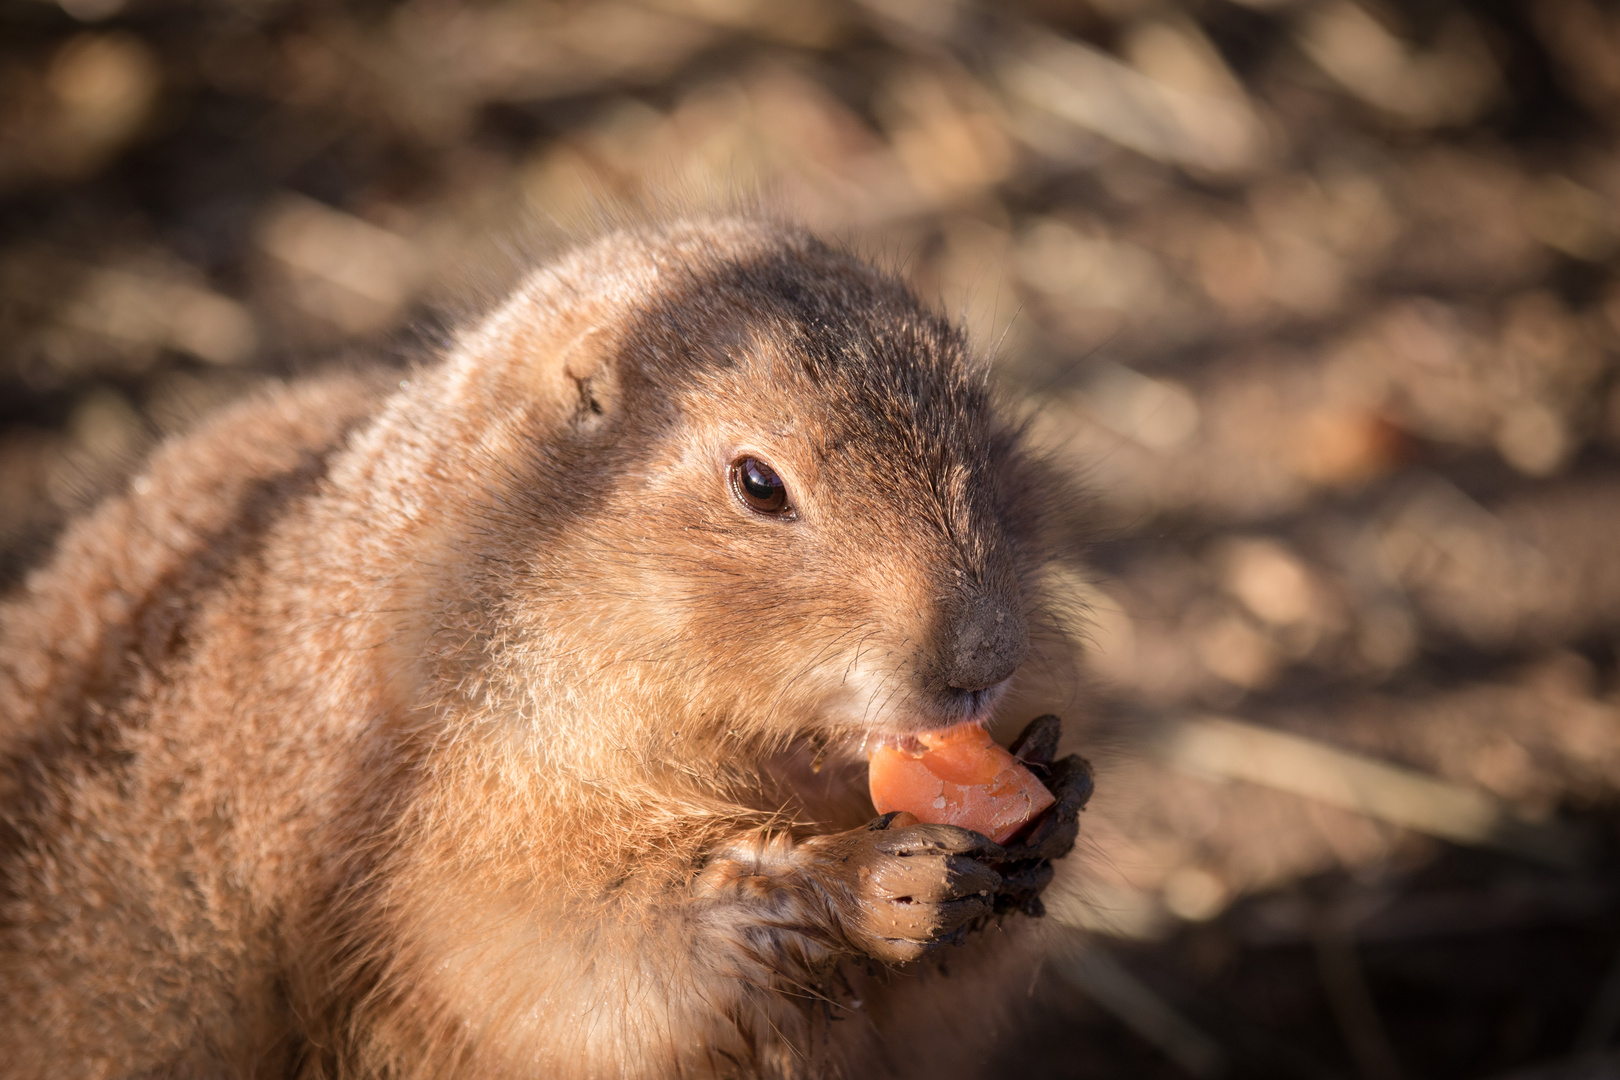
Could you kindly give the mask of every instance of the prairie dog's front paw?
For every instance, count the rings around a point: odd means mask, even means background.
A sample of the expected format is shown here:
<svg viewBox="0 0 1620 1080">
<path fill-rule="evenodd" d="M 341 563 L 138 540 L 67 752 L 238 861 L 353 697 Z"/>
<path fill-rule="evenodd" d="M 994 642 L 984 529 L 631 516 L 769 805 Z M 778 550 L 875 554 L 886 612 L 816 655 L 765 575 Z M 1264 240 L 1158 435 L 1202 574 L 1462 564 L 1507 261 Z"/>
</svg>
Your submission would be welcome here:
<svg viewBox="0 0 1620 1080">
<path fill-rule="evenodd" d="M 1094 789 L 1091 765 L 1076 754 L 1053 761 L 1061 734 L 1061 723 L 1056 716 L 1046 715 L 1031 722 L 1009 749 L 1039 775 L 1053 795 L 1056 803 L 1021 837 L 1005 845 L 1004 858 L 996 867 L 1003 877 L 1003 885 L 996 901 L 996 911 L 1019 910 L 1038 917 L 1045 909 L 1039 896 L 1054 876 L 1052 861 L 1063 857 L 1073 848 L 1079 828 L 1079 817 Z"/>
<path fill-rule="evenodd" d="M 981 834 L 955 826 L 917 823 L 911 814 L 888 813 L 864 828 L 816 838 L 802 844 L 799 853 L 812 862 L 814 874 L 836 909 L 845 932 L 853 944 L 875 958 L 892 963 L 918 959 L 935 946 L 956 940 L 971 922 L 991 912 L 1002 877 L 987 864 L 1002 857 L 1002 849 Z"/>
</svg>

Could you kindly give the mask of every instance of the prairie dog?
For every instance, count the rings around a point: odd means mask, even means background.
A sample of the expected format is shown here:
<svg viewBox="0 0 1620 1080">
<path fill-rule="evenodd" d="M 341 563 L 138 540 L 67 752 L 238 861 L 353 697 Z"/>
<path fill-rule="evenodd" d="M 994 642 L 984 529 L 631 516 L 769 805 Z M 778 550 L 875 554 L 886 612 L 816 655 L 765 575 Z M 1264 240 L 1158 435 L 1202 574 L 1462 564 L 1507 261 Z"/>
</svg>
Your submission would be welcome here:
<svg viewBox="0 0 1620 1080">
<path fill-rule="evenodd" d="M 232 409 L 158 451 L 129 490 L 77 524 L 0 616 L 0 904 L 0 1054 L 10 1076 L 592 1077 L 823 1076 L 901 1074 L 936 1051 L 961 1064 L 1026 919 L 1011 914 L 959 954 L 983 973 L 941 981 L 921 960 L 1010 907 L 1035 910 L 1053 859 L 1069 850 L 1090 779 L 1077 758 L 1049 766 L 1058 807 L 1008 851 L 967 830 L 872 817 L 860 750 L 865 741 L 982 720 L 1024 659 L 1041 602 L 1045 488 L 957 332 L 890 278 L 796 230 L 737 218 L 614 232 L 534 274 L 435 364 L 394 385 L 353 377 L 294 384 Z M 1023 753 L 1050 763 L 1056 728 L 1038 723 Z"/>
</svg>

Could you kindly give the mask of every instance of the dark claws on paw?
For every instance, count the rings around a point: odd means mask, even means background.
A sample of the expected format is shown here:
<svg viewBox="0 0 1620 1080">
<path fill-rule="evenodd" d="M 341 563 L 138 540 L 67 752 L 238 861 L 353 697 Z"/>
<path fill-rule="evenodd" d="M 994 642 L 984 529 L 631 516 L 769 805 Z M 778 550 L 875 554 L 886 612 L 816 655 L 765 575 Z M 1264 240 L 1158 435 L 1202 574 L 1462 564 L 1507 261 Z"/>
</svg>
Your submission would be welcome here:
<svg viewBox="0 0 1620 1080">
<path fill-rule="evenodd" d="M 1062 730 L 1061 720 L 1054 714 L 1045 714 L 1031 721 L 1009 746 L 1009 752 L 1023 761 L 1026 766 L 1044 767 L 1050 765 L 1055 757 Z"/>
<path fill-rule="evenodd" d="M 1094 787 L 1092 769 L 1089 762 L 1078 755 L 1069 755 L 1051 765 L 1048 785 L 1061 802 L 1066 799 L 1072 800 L 1076 811 L 1084 807 L 1093 793 Z"/>
<path fill-rule="evenodd" d="M 1078 832 L 1078 815 L 1091 796 L 1093 786 L 1089 764 L 1082 758 L 1072 754 L 1051 765 L 1049 787 L 1057 801 L 1023 838 L 1006 846 L 1005 858 L 1008 862 L 1059 859 L 1072 848 Z"/>
<path fill-rule="evenodd" d="M 916 959 L 943 943 L 960 941 L 969 928 L 988 920 L 1002 891 L 1002 879 L 995 867 L 1004 851 L 980 833 L 950 825 L 918 823 L 912 815 L 883 815 L 864 827 L 820 843 L 849 852 L 826 864 L 841 883 L 830 895 L 854 906 L 848 918 L 858 948 L 890 963 L 905 963 Z"/>
<path fill-rule="evenodd" d="M 1001 892 L 1010 895 L 1039 895 L 1054 877 L 1054 870 L 1049 861 L 1008 864 L 1001 876 Z"/>
<path fill-rule="evenodd" d="M 1012 912 L 1017 912 L 1033 918 L 1042 918 L 1046 912 L 1044 902 L 1038 894 L 1014 895 L 1005 893 L 997 895 L 993 910 L 996 915 L 1002 915 Z"/>
<path fill-rule="evenodd" d="M 957 826 L 933 824 L 919 824 L 895 831 L 874 841 L 875 849 L 886 854 L 904 856 L 923 854 L 966 855 L 989 861 L 1001 860 L 1004 856 L 1003 848 L 979 833 Z"/>
<path fill-rule="evenodd" d="M 1077 754 L 1054 760 L 1061 729 L 1058 718 L 1047 715 L 1032 721 L 1009 748 L 1041 777 L 1056 801 L 1021 838 L 1005 845 L 1004 860 L 993 864 L 1003 877 L 993 907 L 997 914 L 1015 911 L 1040 918 L 1046 910 L 1041 895 L 1054 876 L 1052 861 L 1069 853 L 1078 835 L 1079 816 L 1094 790 L 1091 766 Z"/>
</svg>

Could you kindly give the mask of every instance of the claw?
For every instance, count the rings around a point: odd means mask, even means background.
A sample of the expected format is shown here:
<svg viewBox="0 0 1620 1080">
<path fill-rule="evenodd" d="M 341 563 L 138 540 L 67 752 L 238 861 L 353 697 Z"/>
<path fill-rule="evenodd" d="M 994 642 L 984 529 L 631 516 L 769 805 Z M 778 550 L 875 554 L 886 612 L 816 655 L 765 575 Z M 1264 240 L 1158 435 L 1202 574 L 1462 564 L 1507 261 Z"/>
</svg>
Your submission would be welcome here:
<svg viewBox="0 0 1620 1080">
<path fill-rule="evenodd" d="M 967 896 L 982 894 L 993 894 L 1002 888 L 1002 875 L 981 861 L 959 856 L 951 856 L 946 859 L 946 866 L 949 873 L 951 886 L 958 895 Z"/>
<path fill-rule="evenodd" d="M 1078 833 L 1078 810 L 1060 805 L 1050 812 L 1021 843 L 1009 849 L 1006 855 L 1009 861 L 1051 860 L 1066 855 L 1073 845 Z"/>
<path fill-rule="evenodd" d="M 1094 789 L 1093 773 L 1089 762 L 1078 755 L 1069 755 L 1051 765 L 1048 787 L 1062 804 L 1066 799 L 1073 802 L 1074 810 L 1078 811 L 1089 801 Z"/>
<path fill-rule="evenodd" d="M 1057 800 L 1020 840 L 1006 847 L 1006 859 L 1011 862 L 1060 858 L 1071 850 L 1078 832 L 1078 815 L 1092 794 L 1093 784 L 1089 763 L 1076 755 L 1070 755 L 1054 763 L 1051 768 L 1050 788 Z"/>
<path fill-rule="evenodd" d="M 1039 904 L 1040 894 L 1050 882 L 1053 876 L 1053 869 L 1049 861 L 1040 861 L 1005 867 L 1001 891 L 995 896 L 994 908 L 999 913 L 1015 910 L 1029 912 L 1032 902 Z"/>
<path fill-rule="evenodd" d="M 916 825 L 900 830 L 889 830 L 890 835 L 874 841 L 877 850 L 886 854 L 905 856 L 920 854 L 972 855 L 977 858 L 993 861 L 1003 858 L 1004 849 L 979 833 L 956 826 L 944 825 Z"/>
<path fill-rule="evenodd" d="M 1009 752 L 1023 761 L 1025 765 L 1049 766 L 1055 756 L 1062 730 L 1062 721 L 1055 714 L 1045 714 L 1031 721 L 1009 746 Z"/>
<path fill-rule="evenodd" d="M 1055 871 L 1048 860 L 1020 865 L 1016 864 L 1002 875 L 1003 891 L 1014 894 L 1039 894 L 1051 882 Z"/>
</svg>

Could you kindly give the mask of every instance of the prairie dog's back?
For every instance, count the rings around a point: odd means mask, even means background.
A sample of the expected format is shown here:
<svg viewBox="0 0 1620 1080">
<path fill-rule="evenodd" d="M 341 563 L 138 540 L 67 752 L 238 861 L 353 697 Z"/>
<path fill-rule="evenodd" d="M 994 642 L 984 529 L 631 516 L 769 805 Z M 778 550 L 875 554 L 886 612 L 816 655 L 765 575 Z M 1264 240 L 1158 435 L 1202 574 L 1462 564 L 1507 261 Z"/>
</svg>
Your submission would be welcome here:
<svg viewBox="0 0 1620 1080">
<path fill-rule="evenodd" d="M 16 755 L 29 740 L 55 741 L 93 726 L 91 713 L 134 692 L 132 681 L 163 666 L 162 653 L 190 605 L 233 573 L 233 563 L 251 550 L 263 532 L 298 499 L 309 495 L 348 432 L 374 410 L 380 397 L 381 376 L 337 375 L 288 386 L 272 386 L 202 422 L 194 431 L 159 448 L 130 481 L 129 492 L 111 497 L 66 530 L 51 561 L 30 574 L 22 588 L 0 601 L 0 752 Z"/>
<path fill-rule="evenodd" d="M 6 811 L 0 838 L 0 943 L 8 957 L 0 984 L 0 1009 L 30 1037 L 0 1040 L 17 1074 L 117 1075 L 159 1065 L 202 1072 L 233 1067 L 232 1058 L 282 1045 L 283 1010 L 257 1001 L 265 957 L 275 949 L 250 911 L 236 859 L 248 852 L 228 828 L 194 826 L 240 798 L 216 777 L 237 768 L 245 778 L 264 776 L 262 754 L 245 757 L 239 739 L 196 738 L 198 723 L 228 728 L 239 698 L 226 677 L 211 691 L 186 673 L 223 642 L 215 629 L 223 597 L 250 580 L 267 538 L 319 490 L 329 461 L 378 400 L 377 378 L 338 376 L 260 392 L 160 448 L 130 482 L 128 493 L 112 497 L 66 531 L 53 558 L 0 608 L 0 797 Z M 233 1025 L 216 1000 L 221 991 L 246 998 Z M 197 1044 L 195 1030 L 207 1022 L 239 1033 Z M 155 1011 L 138 998 L 155 977 L 166 999 Z M 144 1033 L 140 1053 L 118 1052 L 126 1027 Z M 240 813 L 268 843 L 264 814 Z M 87 1016 L 80 1006 L 88 994 L 108 1005 Z M 208 896 L 201 919 L 196 898 Z"/>
</svg>

